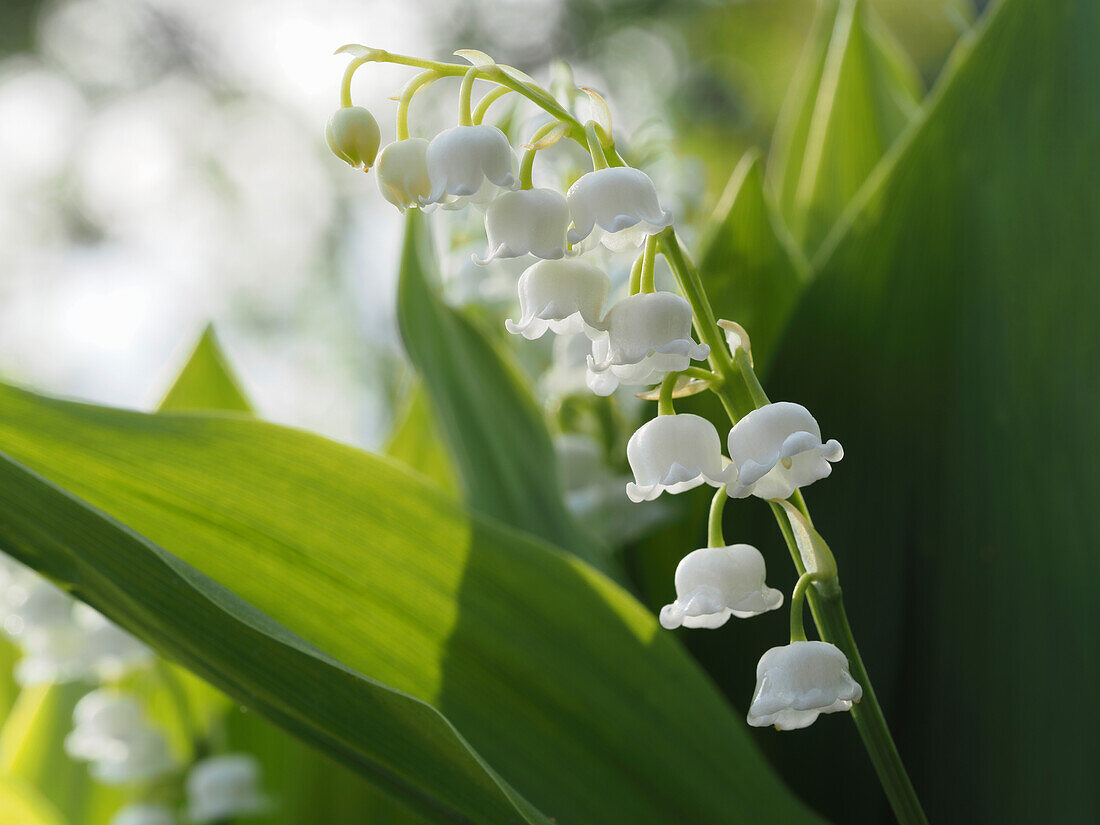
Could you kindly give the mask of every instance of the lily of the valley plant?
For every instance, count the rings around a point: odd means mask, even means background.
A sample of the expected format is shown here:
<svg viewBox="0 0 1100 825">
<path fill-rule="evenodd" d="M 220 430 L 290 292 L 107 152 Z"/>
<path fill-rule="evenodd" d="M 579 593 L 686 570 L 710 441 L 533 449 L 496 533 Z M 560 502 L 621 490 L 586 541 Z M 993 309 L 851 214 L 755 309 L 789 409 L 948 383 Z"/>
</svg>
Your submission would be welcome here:
<svg viewBox="0 0 1100 825">
<path fill-rule="evenodd" d="M 619 154 L 607 105 L 597 93 L 584 88 L 594 118 L 584 120 L 526 75 L 479 52 L 458 52 L 470 65 L 422 60 L 355 45 L 340 49 L 354 57 L 343 78 L 341 106 L 328 124 L 327 140 L 334 153 L 353 167 L 371 170 L 380 144 L 378 124 L 366 109 L 352 105 L 350 87 L 354 73 L 367 62 L 388 62 L 420 69 L 399 97 L 396 138 L 376 159 L 381 194 L 400 209 L 461 209 L 471 205 L 484 211 L 488 248 L 478 263 L 527 255 L 539 259 L 524 271 L 518 283 L 519 317 L 506 322 L 508 332 L 530 339 L 567 333 L 585 335 L 588 389 L 606 396 L 625 386 L 657 401 L 657 414 L 630 437 L 626 456 L 634 476 L 624 493 L 638 503 L 708 485 L 716 488 L 710 514 L 708 548 L 687 547 L 675 575 L 675 599 L 660 612 L 660 623 L 667 628 L 716 629 L 784 606 L 783 595 L 766 584 L 766 554 L 747 544 L 728 544 L 722 529 L 722 511 L 729 498 L 759 498 L 770 505 L 799 576 L 790 600 L 790 643 L 771 648 L 759 658 L 756 687 L 747 716 L 748 724 L 792 731 L 813 724 L 822 713 L 851 712 L 898 819 L 904 823 L 924 822 L 924 815 L 895 748 L 846 619 L 834 556 L 814 526 L 800 489 L 827 478 L 844 453 L 839 442 L 827 439 L 811 411 L 792 401 L 770 402 L 754 373 L 748 333 L 733 321 L 715 319 L 701 282 L 650 177 Z M 460 78 L 456 124 L 428 140 L 410 137 L 408 118 L 413 96 L 427 85 L 448 77 Z M 591 156 L 591 168 L 563 192 L 532 185 L 535 157 L 566 139 L 577 142 Z M 518 157 L 503 130 L 483 122 L 493 102 L 509 93 L 522 96 L 545 112 Z M 615 253 L 638 249 L 627 295 L 609 305 L 609 277 L 590 253 L 600 245 Z M 721 423 L 674 411 L 674 399 L 702 385 L 719 397 L 729 420 Z M 680 291 L 659 291 L 655 285 L 656 256 L 666 259 Z M 808 599 L 821 641 L 807 641 L 802 613 Z M 472 94 L 478 81 L 491 86 L 475 108 Z"/>
</svg>

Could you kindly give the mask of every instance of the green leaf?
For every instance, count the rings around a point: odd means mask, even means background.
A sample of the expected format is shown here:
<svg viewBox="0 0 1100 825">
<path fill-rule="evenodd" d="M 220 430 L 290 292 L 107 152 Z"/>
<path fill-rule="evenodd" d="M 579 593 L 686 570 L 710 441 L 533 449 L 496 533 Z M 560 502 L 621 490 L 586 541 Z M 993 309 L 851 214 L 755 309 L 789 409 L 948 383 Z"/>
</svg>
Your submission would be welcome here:
<svg viewBox="0 0 1100 825">
<path fill-rule="evenodd" d="M 454 468 L 446 447 L 441 441 L 429 398 L 422 384 L 418 380 L 407 393 L 394 430 L 384 450 L 385 454 L 416 470 L 437 484 L 443 491 L 453 494 L 457 492 L 458 484 L 455 478 Z"/>
<path fill-rule="evenodd" d="M 470 516 L 435 488 L 382 459 L 297 431 L 240 418 L 129 413 L 46 399 L 0 387 L 0 449 L 137 531 L 133 533 L 8 461 L 0 465 L 0 541 L 23 560 L 72 585 L 80 596 L 249 706 L 387 785 L 427 814 L 477 822 L 513 822 L 521 809 L 529 821 L 543 821 L 511 788 L 560 821 L 576 823 L 801 822 L 814 818 L 782 786 L 760 758 L 744 727 L 670 634 L 659 632 L 654 617 L 623 590 L 577 559 L 480 516 Z M 504 786 L 466 741 L 510 783 Z M 247 603 L 213 583 L 228 586 Z"/>
<path fill-rule="evenodd" d="M 408 212 L 398 295 L 398 322 L 406 350 L 421 377 L 471 508 L 549 541 L 599 566 L 609 566 L 608 549 L 577 523 L 564 504 L 557 476 L 557 459 L 541 412 L 515 365 L 461 314 L 443 303 L 434 284 L 436 265 L 425 220 L 419 209 Z"/>
<path fill-rule="evenodd" d="M 345 822 L 373 819 L 393 824 L 424 825 L 429 822 L 353 771 L 255 713 L 247 712 L 186 670 L 167 665 L 180 690 L 167 690 L 162 669 L 132 677 L 126 689 L 136 689 L 147 701 L 147 713 L 169 732 L 182 733 L 181 723 L 197 723 L 208 736 L 213 724 L 222 726 L 228 750 L 252 753 L 261 763 L 264 786 L 275 790 L 277 803 L 269 814 L 253 817 L 258 825 L 312 825 L 316 822 Z M 242 393 L 225 391 L 238 386 L 234 373 L 216 341 L 212 325 L 208 327 L 164 402 L 186 398 L 185 409 L 196 411 L 225 409 L 252 413 L 251 406 Z M 439 445 L 429 420 L 419 417 L 429 414 L 420 391 L 421 403 L 408 411 L 396 442 L 405 448 L 404 458 L 447 460 L 440 450 L 428 454 L 426 444 Z M 184 712 L 178 706 L 181 701 L 189 705 Z M 445 469 L 445 465 L 436 465 L 435 470 Z"/>
<path fill-rule="evenodd" d="M 757 369 L 767 363 L 800 292 L 808 278 L 808 265 L 796 247 L 764 188 L 759 150 L 749 150 L 734 171 L 703 240 L 699 271 L 717 316 L 738 322 L 748 330 Z"/>
<path fill-rule="evenodd" d="M 208 325 L 202 334 L 180 373 L 158 407 L 161 411 L 215 410 L 251 412 L 251 407 L 218 342 L 212 325 Z"/>
<path fill-rule="evenodd" d="M 821 4 L 777 126 L 768 179 L 796 239 L 811 256 L 884 154 L 916 115 L 922 95 L 921 80 L 916 69 L 863 0 L 827 0 Z"/>
<path fill-rule="evenodd" d="M 0 821 L 8 825 L 66 825 L 63 815 L 37 790 L 29 784 L 10 777 L 0 777 Z"/>
<path fill-rule="evenodd" d="M 89 775 L 86 763 L 74 761 L 63 750 L 64 737 L 72 730 L 72 715 L 75 704 L 91 689 L 88 684 L 73 683 L 59 685 L 43 684 L 24 687 L 0 731 L 0 777 L 13 781 L 29 793 L 33 790 L 45 796 L 56 813 L 70 823 L 106 823 L 110 815 L 127 800 L 128 793 L 124 790 L 94 782 Z M 0 815 L 6 801 L 0 792 Z M 0 816 L 1 823 L 12 821 Z"/>
<path fill-rule="evenodd" d="M 816 279 L 803 296 L 767 383 L 774 396 L 804 402 L 847 453 L 830 478 L 807 490 L 816 524 L 835 552 L 854 630 L 931 821 L 1079 822 L 1096 820 L 1095 766 L 1100 763 L 1100 740 L 1067 692 L 1091 696 L 1100 674 L 1096 650 L 1100 469 L 1094 450 L 1100 403 L 1096 373 L 1100 352 L 1095 316 L 1100 303 L 1100 201 L 1096 193 L 1100 139 L 1100 4 L 1068 0 L 1008 0 L 991 6 L 976 31 L 961 44 L 928 102 L 924 118 L 892 152 L 821 253 Z M 821 768 L 822 797 L 840 782 L 863 782 L 840 752 Z"/>
</svg>

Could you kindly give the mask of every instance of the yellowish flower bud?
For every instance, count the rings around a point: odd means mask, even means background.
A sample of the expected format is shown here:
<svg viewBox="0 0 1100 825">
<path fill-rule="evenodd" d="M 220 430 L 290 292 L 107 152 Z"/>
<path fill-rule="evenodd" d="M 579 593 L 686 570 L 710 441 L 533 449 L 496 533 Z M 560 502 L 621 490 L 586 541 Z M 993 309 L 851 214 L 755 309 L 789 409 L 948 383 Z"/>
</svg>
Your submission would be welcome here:
<svg viewBox="0 0 1100 825">
<path fill-rule="evenodd" d="M 363 107 L 353 106 L 339 109 L 330 119 L 326 128 L 326 139 L 330 148 L 337 157 L 354 167 L 368 171 L 374 163 L 380 144 L 380 129 L 373 115 Z"/>
</svg>

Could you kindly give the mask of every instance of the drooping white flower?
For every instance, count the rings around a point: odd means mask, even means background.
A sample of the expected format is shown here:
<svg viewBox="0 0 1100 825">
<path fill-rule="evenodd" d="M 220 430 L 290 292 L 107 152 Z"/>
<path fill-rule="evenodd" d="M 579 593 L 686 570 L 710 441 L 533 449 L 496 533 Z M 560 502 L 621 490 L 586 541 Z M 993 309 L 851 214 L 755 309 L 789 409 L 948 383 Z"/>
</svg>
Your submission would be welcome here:
<svg viewBox="0 0 1100 825">
<path fill-rule="evenodd" d="M 329 120 L 325 132 L 327 142 L 332 152 L 338 157 L 353 167 L 369 170 L 374 163 L 381 140 L 379 126 L 370 111 L 365 108 L 357 106 L 341 107 Z"/>
<path fill-rule="evenodd" d="M 230 818 L 254 815 L 264 812 L 269 806 L 269 801 L 259 788 L 260 768 L 256 759 L 248 754 L 227 754 L 208 758 L 196 764 L 187 777 L 186 786 L 188 801 L 188 819 L 195 823 L 208 823 Z"/>
<path fill-rule="evenodd" d="M 733 426 L 727 440 L 730 457 L 738 471 L 738 486 L 730 489 L 730 495 L 736 497 L 756 496 L 765 499 L 784 499 L 793 494 L 794 490 L 826 477 L 831 473 L 830 462 L 840 461 L 844 451 L 836 439 L 823 443 L 818 423 L 805 407 L 791 402 L 776 402 L 752 411 Z"/>
<path fill-rule="evenodd" d="M 639 246 L 648 235 L 656 234 L 672 224 L 671 213 L 661 208 L 655 187 L 651 179 L 643 171 L 630 167 L 614 167 L 592 171 L 582 176 L 568 189 L 567 198 L 573 222 L 568 239 L 577 252 L 587 251 L 601 242 L 614 252 Z"/>
<path fill-rule="evenodd" d="M 156 804 L 139 804 L 127 805 L 118 811 L 110 821 L 110 825 L 175 825 L 176 819 L 171 810 L 162 805 Z"/>
<path fill-rule="evenodd" d="M 519 280 L 518 289 L 521 316 L 518 321 L 506 320 L 505 325 L 510 333 L 519 334 L 528 339 L 538 339 L 548 330 L 558 334 L 584 332 L 591 340 L 604 336 L 600 327 L 602 311 L 609 295 L 610 283 L 608 276 L 602 269 L 584 261 L 572 259 L 538 261 L 523 272 Z"/>
<path fill-rule="evenodd" d="M 660 382 L 668 373 L 686 369 L 691 360 L 703 360 L 709 355 L 709 347 L 694 341 L 691 336 L 692 313 L 688 301 L 670 291 L 633 295 L 619 301 L 611 307 L 602 324 L 609 334 L 594 341 L 592 355 L 588 362 L 587 384 L 596 395 L 610 395 L 620 384 L 632 386 L 651 385 Z"/>
<path fill-rule="evenodd" d="M 715 629 L 724 625 L 731 616 L 746 618 L 776 609 L 783 604 L 783 593 L 765 585 L 766 562 L 758 549 L 746 543 L 731 546 L 701 548 L 690 553 L 678 563 L 675 575 L 677 600 L 661 609 L 660 622 L 667 630 L 679 627 Z"/>
<path fill-rule="evenodd" d="M 782 731 L 808 727 L 820 714 L 847 711 L 862 698 L 862 688 L 850 675 L 848 661 L 844 653 L 832 644 L 819 641 L 796 641 L 784 646 L 771 648 L 761 658 L 757 667 L 757 685 L 747 717 L 748 724 L 759 727 L 773 725 Z"/>
<path fill-rule="evenodd" d="M 459 208 L 469 203 L 484 207 L 503 189 L 514 189 L 518 184 L 518 166 L 515 155 L 504 133 L 498 128 L 488 125 L 457 126 L 439 133 L 429 144 L 426 154 L 426 160 L 431 186 L 429 197 L 420 199 L 420 205 L 443 204 L 448 208 Z"/>
<path fill-rule="evenodd" d="M 680 493 L 705 483 L 718 487 L 730 482 L 732 466 L 723 467 L 720 439 L 712 423 L 704 418 L 691 414 L 660 415 L 640 427 L 630 438 L 627 448 L 628 461 L 636 480 L 626 486 L 628 496 L 635 502 L 655 499 L 663 492 Z"/>
<path fill-rule="evenodd" d="M 66 752 L 74 759 L 90 762 L 89 770 L 93 777 L 106 784 L 116 784 L 150 779 L 173 768 L 174 762 L 160 733 L 145 725 L 140 707 L 132 698 L 100 689 L 93 691 L 82 698 L 73 710 L 74 730 L 66 737 L 64 745 Z"/>
<path fill-rule="evenodd" d="M 555 260 L 564 257 L 566 247 L 565 234 L 570 219 L 566 199 L 558 192 L 550 189 L 530 189 L 504 192 L 495 198 L 487 209 L 485 223 L 488 245 L 487 257 L 476 261 L 483 265 L 497 258 L 512 258 L 530 254 L 538 258 Z"/>
<path fill-rule="evenodd" d="M 422 138 L 409 138 L 386 145 L 378 159 L 376 170 L 379 188 L 384 198 L 404 213 L 409 207 L 415 207 L 430 196 L 431 186 L 427 164 L 428 141 Z"/>
</svg>

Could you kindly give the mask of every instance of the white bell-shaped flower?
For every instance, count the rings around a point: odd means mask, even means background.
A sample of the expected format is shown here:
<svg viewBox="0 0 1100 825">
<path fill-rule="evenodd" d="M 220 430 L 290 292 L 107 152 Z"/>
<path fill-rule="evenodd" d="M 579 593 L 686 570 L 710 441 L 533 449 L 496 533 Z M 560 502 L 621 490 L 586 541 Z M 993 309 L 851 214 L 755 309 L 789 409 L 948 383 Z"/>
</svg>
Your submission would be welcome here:
<svg viewBox="0 0 1100 825">
<path fill-rule="evenodd" d="M 485 225 L 488 242 L 487 257 L 475 259 L 481 266 L 496 258 L 514 258 L 529 254 L 538 258 L 555 260 L 564 257 L 566 247 L 565 234 L 570 219 L 566 199 L 559 192 L 549 189 L 527 189 L 501 193 L 490 203 L 486 213 Z"/>
<path fill-rule="evenodd" d="M 677 600 L 661 609 L 660 622 L 667 630 L 679 627 L 715 629 L 724 625 L 731 616 L 746 618 L 779 608 L 783 602 L 783 593 L 765 585 L 766 564 L 762 554 L 752 545 L 738 544 L 729 546 L 701 548 L 690 553 L 678 563 L 675 575 Z"/>
<path fill-rule="evenodd" d="M 3 629 L 16 640 L 33 630 L 42 630 L 70 623 L 75 600 L 61 589 L 29 568 L 20 565 L 7 576 L 0 606 L 3 613 Z"/>
<path fill-rule="evenodd" d="M 432 139 L 427 149 L 426 160 L 431 186 L 429 197 L 420 199 L 420 205 L 443 204 L 450 208 L 460 208 L 469 202 L 479 206 L 487 205 L 501 190 L 515 189 L 518 184 L 518 166 L 515 155 L 504 133 L 498 128 L 488 125 L 457 126 L 442 132 Z"/>
<path fill-rule="evenodd" d="M 428 141 L 422 138 L 411 138 L 391 143 L 384 148 L 377 161 L 376 170 L 379 188 L 384 198 L 404 213 L 408 208 L 418 206 L 431 195 L 431 185 L 427 163 Z"/>
<path fill-rule="evenodd" d="M 591 339 L 603 337 L 600 319 L 610 291 L 610 279 L 602 269 L 584 261 L 572 259 L 538 261 L 523 272 L 518 283 L 518 290 L 521 318 L 517 321 L 506 319 L 505 326 L 509 332 L 530 339 L 540 338 L 548 330 L 558 334 L 584 333 Z"/>
<path fill-rule="evenodd" d="M 732 465 L 724 467 L 720 439 L 713 425 L 707 419 L 691 414 L 660 415 L 640 427 L 630 438 L 627 448 L 627 458 L 635 477 L 635 481 L 626 485 L 627 494 L 632 501 L 638 502 L 655 499 L 664 491 L 676 494 L 706 483 L 716 487 L 729 483 Z"/>
<path fill-rule="evenodd" d="M 601 325 L 609 334 L 594 341 L 592 355 L 589 359 L 587 381 L 589 388 L 598 395 L 605 396 L 614 392 L 620 384 L 631 386 L 650 385 L 660 382 L 668 373 L 687 369 L 691 360 L 704 360 L 709 354 L 709 346 L 694 342 L 691 336 L 692 314 L 690 304 L 683 298 L 670 291 L 633 295 L 619 301 L 612 306 Z"/>
<path fill-rule="evenodd" d="M 567 198 L 573 222 L 568 238 L 576 251 L 584 252 L 601 242 L 613 252 L 639 246 L 648 235 L 658 233 L 673 223 L 671 213 L 661 208 L 655 187 L 650 177 L 640 170 L 630 167 L 612 167 L 593 171 L 583 175 L 568 189 Z"/>
<path fill-rule="evenodd" d="M 127 805 L 118 811 L 110 821 L 110 825 L 176 825 L 176 819 L 172 811 L 163 805 L 155 804 L 139 804 Z"/>
<path fill-rule="evenodd" d="M 796 490 L 831 474 L 831 463 L 843 458 L 843 449 L 835 439 L 822 443 L 819 424 L 805 407 L 791 402 L 776 402 L 752 411 L 733 426 L 727 440 L 730 457 L 738 471 L 738 487 L 729 489 L 732 497 L 753 495 L 765 499 L 786 499 Z"/>
<path fill-rule="evenodd" d="M 818 641 L 796 641 L 784 646 L 771 648 L 760 659 L 757 668 L 757 685 L 747 717 L 748 725 L 763 727 L 773 725 L 782 731 L 808 727 L 820 714 L 847 711 L 862 698 L 862 688 L 850 675 L 847 657 L 834 644 Z"/>
<path fill-rule="evenodd" d="M 269 801 L 259 788 L 260 766 L 255 758 L 247 754 L 238 753 L 215 756 L 197 763 L 187 777 L 188 819 L 195 823 L 208 823 L 226 819 L 263 813 L 269 806 Z"/>
<path fill-rule="evenodd" d="M 74 730 L 66 737 L 64 745 L 66 751 L 73 759 L 90 761 L 90 772 L 94 778 L 106 784 L 111 784 L 148 780 L 173 768 L 174 763 L 163 737 L 144 723 L 140 707 L 132 698 L 97 689 L 83 697 L 74 708 Z"/>
</svg>

